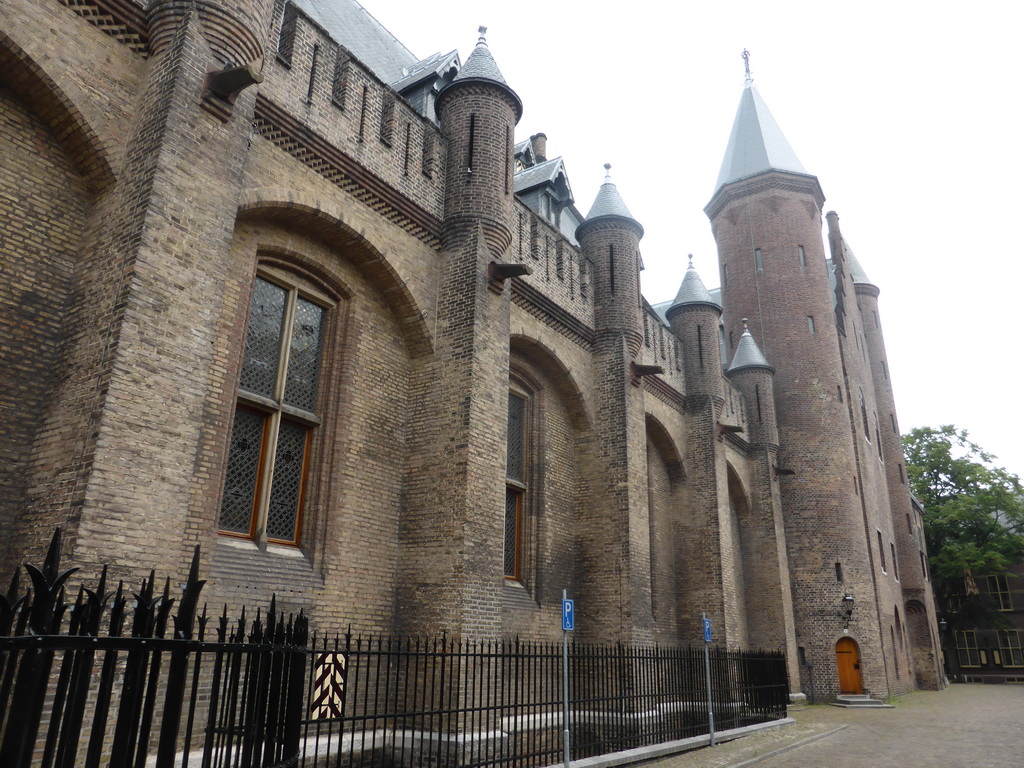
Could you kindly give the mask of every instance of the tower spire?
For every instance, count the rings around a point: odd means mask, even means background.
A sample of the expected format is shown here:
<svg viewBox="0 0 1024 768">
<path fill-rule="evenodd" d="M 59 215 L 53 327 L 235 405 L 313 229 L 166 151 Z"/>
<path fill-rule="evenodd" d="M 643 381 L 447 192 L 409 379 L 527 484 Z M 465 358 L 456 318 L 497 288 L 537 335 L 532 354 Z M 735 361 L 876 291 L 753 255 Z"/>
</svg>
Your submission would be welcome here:
<svg viewBox="0 0 1024 768">
<path fill-rule="evenodd" d="M 744 61 L 745 75 L 745 87 L 751 87 L 753 80 L 751 73 L 749 61 L 750 57 L 750 52 L 745 48 L 742 53 L 742 57 Z"/>
</svg>

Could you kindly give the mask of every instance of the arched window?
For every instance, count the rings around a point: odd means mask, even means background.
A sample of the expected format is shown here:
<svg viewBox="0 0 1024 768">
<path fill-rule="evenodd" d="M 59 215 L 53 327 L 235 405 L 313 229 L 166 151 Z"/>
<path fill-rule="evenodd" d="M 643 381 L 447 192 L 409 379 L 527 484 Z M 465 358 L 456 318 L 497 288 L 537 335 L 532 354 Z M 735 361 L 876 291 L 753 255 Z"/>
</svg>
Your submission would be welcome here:
<svg viewBox="0 0 1024 768">
<path fill-rule="evenodd" d="M 220 517 L 221 533 L 285 544 L 299 544 L 302 527 L 303 496 L 314 434 L 321 422 L 318 406 L 326 322 L 332 303 L 303 283 L 278 270 L 261 270 L 256 278 L 252 296 Z"/>
</svg>

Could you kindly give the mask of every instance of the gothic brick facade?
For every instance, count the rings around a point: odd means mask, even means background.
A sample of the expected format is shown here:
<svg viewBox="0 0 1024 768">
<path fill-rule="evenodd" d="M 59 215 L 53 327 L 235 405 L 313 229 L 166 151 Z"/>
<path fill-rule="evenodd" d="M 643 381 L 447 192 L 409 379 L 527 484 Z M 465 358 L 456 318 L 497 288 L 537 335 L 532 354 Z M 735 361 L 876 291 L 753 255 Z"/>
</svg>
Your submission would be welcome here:
<svg viewBox="0 0 1024 768">
<path fill-rule="evenodd" d="M 454 53 L 417 62 L 351 0 L 11 0 L 0 7 L 0 366 L 0 474 L 1 566 L 38 559 L 55 525 L 66 529 L 68 557 L 88 574 L 108 562 L 117 576 L 183 572 L 199 544 L 212 602 L 304 609 L 319 629 L 557 638 L 562 590 L 577 598 L 579 639 L 671 644 L 700 641 L 702 610 L 727 646 L 783 648 L 794 692 L 840 693 L 837 644 L 853 640 L 861 658 L 855 687 L 882 696 L 940 684 L 935 616 L 921 553 L 920 512 L 910 506 L 879 318 L 878 289 L 863 277 L 831 213 L 825 250 L 817 179 L 783 163 L 723 181 L 708 208 L 722 263 L 722 291 L 714 297 L 691 269 L 671 306 L 654 308 L 640 295 L 639 225 L 609 179 L 585 218 L 574 207 L 559 158 L 548 160 L 544 135 L 516 144 L 514 132 L 523 107 L 482 40 L 463 64 Z"/>
</svg>

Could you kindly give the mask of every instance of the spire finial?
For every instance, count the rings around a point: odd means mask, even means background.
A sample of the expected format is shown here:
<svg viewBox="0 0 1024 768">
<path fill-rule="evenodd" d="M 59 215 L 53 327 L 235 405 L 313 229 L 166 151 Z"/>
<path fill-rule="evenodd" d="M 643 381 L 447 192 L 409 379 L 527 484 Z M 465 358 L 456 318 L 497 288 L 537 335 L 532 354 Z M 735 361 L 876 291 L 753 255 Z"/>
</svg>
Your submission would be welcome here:
<svg viewBox="0 0 1024 768">
<path fill-rule="evenodd" d="M 487 46 L 486 37 L 487 27 L 482 25 L 478 27 L 479 38 L 478 39 L 477 46 L 482 45 Z"/>
<path fill-rule="evenodd" d="M 748 326 L 748 318 L 742 318 L 742 322 L 744 326 L 744 333 L 749 333 Z"/>
<path fill-rule="evenodd" d="M 745 75 L 745 84 L 748 88 L 752 84 L 753 80 L 750 69 L 749 58 L 750 60 L 750 54 L 748 50 L 744 49 L 741 57 L 744 59 Z"/>
<path fill-rule="evenodd" d="M 691 269 L 693 268 L 693 254 L 691 253 L 692 254 L 688 254 L 688 268 Z"/>
<path fill-rule="evenodd" d="M 610 171 L 611 165 L 610 163 L 605 163 L 603 167 L 604 167 L 606 173 L 605 178 L 605 183 L 611 183 Z"/>
</svg>

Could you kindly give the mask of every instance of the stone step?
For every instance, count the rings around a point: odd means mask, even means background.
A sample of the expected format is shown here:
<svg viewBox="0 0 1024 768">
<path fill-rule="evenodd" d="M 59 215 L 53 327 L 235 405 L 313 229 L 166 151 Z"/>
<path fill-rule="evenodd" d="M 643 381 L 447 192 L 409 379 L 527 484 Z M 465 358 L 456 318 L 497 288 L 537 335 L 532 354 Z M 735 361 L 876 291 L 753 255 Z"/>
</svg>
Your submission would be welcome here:
<svg viewBox="0 0 1024 768">
<path fill-rule="evenodd" d="M 887 704 L 879 700 L 867 695 L 839 695 L 836 700 L 832 702 L 832 706 L 847 708 L 893 708 L 893 705 Z"/>
</svg>

